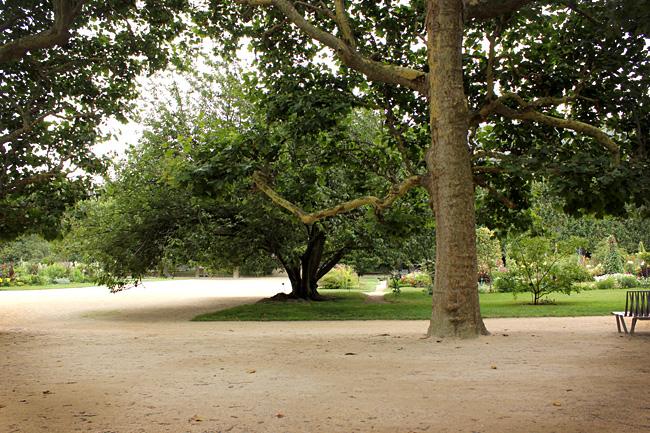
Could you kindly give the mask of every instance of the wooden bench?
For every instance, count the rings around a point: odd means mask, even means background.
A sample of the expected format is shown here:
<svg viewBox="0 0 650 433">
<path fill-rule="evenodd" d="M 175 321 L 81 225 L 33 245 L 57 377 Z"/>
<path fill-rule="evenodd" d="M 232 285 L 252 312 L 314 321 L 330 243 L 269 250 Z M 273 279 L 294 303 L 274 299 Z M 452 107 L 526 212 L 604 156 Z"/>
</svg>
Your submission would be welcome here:
<svg viewBox="0 0 650 433">
<path fill-rule="evenodd" d="M 633 291 L 627 291 L 625 310 L 624 312 L 611 312 L 616 317 L 618 332 L 621 333 L 621 326 L 627 335 L 628 330 L 624 319 L 629 316 L 632 320 L 629 334 L 634 334 L 635 327 L 638 320 L 650 320 L 650 290 L 635 290 Z"/>
</svg>

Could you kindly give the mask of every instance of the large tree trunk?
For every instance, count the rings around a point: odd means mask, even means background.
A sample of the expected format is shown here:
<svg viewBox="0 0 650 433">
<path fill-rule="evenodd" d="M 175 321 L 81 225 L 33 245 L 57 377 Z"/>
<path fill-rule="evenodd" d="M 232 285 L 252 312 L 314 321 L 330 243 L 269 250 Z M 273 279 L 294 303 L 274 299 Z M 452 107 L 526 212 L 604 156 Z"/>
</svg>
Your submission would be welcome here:
<svg viewBox="0 0 650 433">
<path fill-rule="evenodd" d="M 468 122 L 467 102 L 463 87 L 462 56 L 463 21 L 463 0 L 428 0 L 427 18 L 429 78 L 429 97 L 432 143 L 426 157 L 427 167 L 433 178 L 428 187 L 436 222 L 436 265 L 432 315 L 428 336 L 470 338 L 486 332 L 481 318 L 478 299 L 475 229 L 474 188 L 467 142 Z"/>
<path fill-rule="evenodd" d="M 297 299 L 314 300 L 320 300 L 325 299 L 318 293 L 317 286 L 318 279 L 322 276 L 320 271 L 322 270 L 320 265 L 325 244 L 326 237 L 324 232 L 314 225 L 308 229 L 309 234 L 307 247 L 305 252 L 300 258 L 299 262 L 289 264 L 283 262 L 292 286 L 292 291 L 289 297 Z"/>
</svg>

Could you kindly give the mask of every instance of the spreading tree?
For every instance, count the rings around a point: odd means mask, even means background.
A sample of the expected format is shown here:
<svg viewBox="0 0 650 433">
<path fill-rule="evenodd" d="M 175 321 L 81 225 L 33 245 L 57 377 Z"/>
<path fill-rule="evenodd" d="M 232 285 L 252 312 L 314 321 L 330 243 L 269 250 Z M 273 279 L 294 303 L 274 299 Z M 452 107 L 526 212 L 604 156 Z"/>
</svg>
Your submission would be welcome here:
<svg viewBox="0 0 650 433">
<path fill-rule="evenodd" d="M 201 30 L 207 35 L 218 35 L 225 50 L 236 48 L 238 38 L 249 37 L 262 73 L 274 81 L 299 65 L 317 65 L 335 75 L 352 77 L 358 83 L 357 92 L 373 96 L 402 140 L 406 153 L 421 144 L 423 130 L 428 142 L 411 152 L 416 158 L 421 154 L 426 164 L 425 182 L 436 223 L 436 275 L 429 335 L 471 337 L 487 332 L 480 317 L 476 280 L 475 209 L 475 186 L 480 186 L 508 208 L 520 204 L 507 194 L 519 192 L 518 201 L 525 202 L 525 189 L 535 176 L 558 177 L 556 188 L 573 208 L 605 213 L 620 210 L 620 204 L 630 200 L 644 202 L 647 177 L 646 141 L 648 126 L 648 70 L 647 25 L 635 18 L 648 15 L 648 2 L 586 1 L 553 2 L 529 0 L 424 0 L 405 2 L 357 0 L 296 1 L 290 0 L 238 0 L 234 2 L 212 1 L 208 10 L 196 15 Z M 302 214 L 293 203 L 285 202 L 286 209 L 307 223 L 369 203 L 361 201 L 337 208 L 334 212 Z M 332 68 L 323 55 L 341 66 Z M 615 185 L 617 194 L 606 194 Z M 584 193 L 594 190 L 596 199 Z"/>
<path fill-rule="evenodd" d="M 77 207 L 78 217 L 71 220 L 73 242 L 101 267 L 100 282 L 117 289 L 168 262 L 186 263 L 193 262 L 214 267 L 231 266 L 247 267 L 252 263 L 271 260 L 286 271 L 291 283 L 291 298 L 319 300 L 318 281 L 348 254 L 358 251 L 372 251 L 378 245 L 388 244 L 397 249 L 420 229 L 427 227 L 426 200 L 416 195 L 377 214 L 371 209 L 362 209 L 306 223 L 288 213 L 276 203 L 288 199 L 297 204 L 294 211 L 309 219 L 312 210 L 362 195 L 379 209 L 393 202 L 399 195 L 391 190 L 389 180 L 402 176 L 401 156 L 389 143 L 382 141 L 384 135 L 381 123 L 371 111 L 353 109 L 354 96 L 336 89 L 336 82 L 320 84 L 324 87 L 296 90 L 289 95 L 261 95 L 255 88 L 253 75 L 201 74 L 200 78 L 190 80 L 195 87 L 186 96 L 173 86 L 170 99 L 156 102 L 142 141 L 118 170 L 117 177 L 105 185 L 105 191 L 99 199 L 82 203 Z M 260 190 L 274 184 L 274 200 L 269 200 Z"/>
</svg>

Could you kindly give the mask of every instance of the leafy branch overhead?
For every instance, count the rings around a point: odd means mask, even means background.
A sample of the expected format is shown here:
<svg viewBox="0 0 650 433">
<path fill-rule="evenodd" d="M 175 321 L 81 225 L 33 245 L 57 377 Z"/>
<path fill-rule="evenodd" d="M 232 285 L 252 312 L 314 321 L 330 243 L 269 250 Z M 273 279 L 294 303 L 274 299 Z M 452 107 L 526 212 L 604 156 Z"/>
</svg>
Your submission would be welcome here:
<svg viewBox="0 0 650 433">
<path fill-rule="evenodd" d="M 6 0 L 0 10 L 0 166 L 0 238 L 11 238 L 26 232 L 38 232 L 54 237 L 59 230 L 61 212 L 71 203 L 92 193 L 93 179 L 105 172 L 109 163 L 107 158 L 96 155 L 92 147 L 106 138 L 99 126 L 109 118 L 125 121 L 133 100 L 138 96 L 136 77 L 166 67 L 180 47 L 172 48 L 171 43 L 187 25 L 188 3 L 184 1 L 136 2 L 85 0 Z"/>
<path fill-rule="evenodd" d="M 370 46 L 363 47 L 362 42 L 356 35 L 362 34 L 363 30 L 355 28 L 355 18 L 350 16 L 344 0 L 335 0 L 331 6 L 322 1 L 314 3 L 300 2 L 288 0 L 237 0 L 238 3 L 253 7 L 272 8 L 312 39 L 331 49 L 333 54 L 346 66 L 363 74 L 372 82 L 401 85 L 423 95 L 429 95 L 429 74 L 424 68 L 408 67 L 388 61 L 374 59 Z M 545 105 L 558 105 L 571 103 L 571 98 L 563 97 L 544 97 L 528 102 L 520 95 L 511 90 L 495 97 L 494 78 L 490 78 L 487 83 L 488 98 L 471 116 L 475 123 L 492 122 L 491 116 L 498 115 L 513 120 L 522 120 L 542 125 L 571 130 L 594 139 L 610 152 L 615 165 L 620 158 L 620 145 L 598 125 L 554 113 L 543 113 L 537 109 Z M 506 1 L 486 0 L 466 0 L 465 5 L 465 19 L 470 23 L 482 22 L 505 16 L 535 2 L 531 0 L 510 0 Z M 492 50 L 488 67 L 488 77 L 494 77 L 494 53 Z M 515 108 L 508 106 L 507 101 L 515 101 L 519 107 Z M 494 34 L 486 36 L 492 40 L 491 50 L 494 46 Z M 368 40 L 367 34 L 364 39 Z"/>
<path fill-rule="evenodd" d="M 65 44 L 70 38 L 70 32 L 74 21 L 79 15 L 85 2 L 84 0 L 52 0 L 52 6 L 54 19 L 51 27 L 34 34 L 28 34 L 3 43 L 0 47 L 0 63 L 8 62 L 17 60 L 21 58 L 31 51 L 49 48 L 59 45 Z M 2 29 L 11 28 L 12 22 L 18 21 L 16 15 L 7 17 L 9 18 L 2 24 Z"/>
</svg>

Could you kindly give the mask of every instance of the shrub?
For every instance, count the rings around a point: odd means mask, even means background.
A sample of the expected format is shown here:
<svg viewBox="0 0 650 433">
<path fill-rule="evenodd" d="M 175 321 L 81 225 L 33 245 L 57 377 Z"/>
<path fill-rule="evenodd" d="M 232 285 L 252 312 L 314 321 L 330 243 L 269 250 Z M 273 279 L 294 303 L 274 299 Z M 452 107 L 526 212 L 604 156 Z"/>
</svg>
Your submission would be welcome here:
<svg viewBox="0 0 650 433">
<path fill-rule="evenodd" d="M 595 277 L 598 276 L 604 275 L 605 273 L 603 266 L 600 263 L 595 266 L 593 266 L 587 265 L 587 269 L 590 274 Z"/>
<path fill-rule="evenodd" d="M 493 281 L 492 285 L 493 291 L 498 292 L 514 292 L 516 289 L 518 283 L 515 275 L 510 273 L 506 271 L 499 271 L 493 273 Z"/>
<path fill-rule="evenodd" d="M 631 275 L 625 275 L 618 278 L 617 277 L 618 285 L 619 287 L 623 289 L 628 289 L 637 287 L 639 285 L 636 277 L 635 277 Z"/>
<path fill-rule="evenodd" d="M 596 251 L 596 257 L 602 264 L 605 274 L 624 273 L 624 268 L 626 252 L 619 247 L 616 239 L 612 234 L 605 240 L 600 242 Z"/>
<path fill-rule="evenodd" d="M 562 278 L 569 280 L 575 283 L 580 282 L 589 282 L 595 280 L 587 268 L 577 263 L 573 257 L 569 257 L 558 262 L 558 272 L 562 274 Z"/>
<path fill-rule="evenodd" d="M 500 283 L 511 287 L 513 292 L 531 292 L 533 304 L 538 305 L 544 296 L 554 292 L 560 292 L 568 294 L 579 289 L 572 284 L 576 282 L 587 280 L 591 278 L 586 269 L 581 266 L 571 257 L 563 257 L 558 251 L 557 247 L 551 244 L 550 240 L 540 237 L 522 237 L 511 243 L 509 250 L 511 257 L 508 262 L 510 268 L 507 282 Z"/>
<path fill-rule="evenodd" d="M 359 280 L 358 276 L 350 266 L 340 264 L 336 266 L 321 279 L 318 284 L 320 289 L 328 290 L 337 289 L 345 290 L 358 289 L 359 287 Z"/>
<path fill-rule="evenodd" d="M 429 287 L 432 283 L 430 275 L 428 273 L 419 271 L 415 271 L 404 275 L 400 277 L 400 285 L 420 288 Z"/>
<path fill-rule="evenodd" d="M 586 290 L 596 290 L 596 282 L 594 281 L 590 281 L 588 282 L 579 282 L 574 284 L 575 287 L 581 291 Z"/>
<path fill-rule="evenodd" d="M 650 252 L 648 252 L 644 251 L 640 251 L 637 255 L 639 262 L 639 271 L 638 273 L 641 278 L 646 278 L 650 277 Z"/>
<path fill-rule="evenodd" d="M 16 279 L 24 285 L 36 285 L 34 286 L 43 285 L 47 283 L 47 282 L 42 276 L 37 274 L 33 275 L 29 274 L 22 274 Z"/>
<path fill-rule="evenodd" d="M 484 283 L 479 283 L 478 288 L 479 293 L 490 293 L 496 291 L 493 285 Z"/>
<path fill-rule="evenodd" d="M 494 232 L 485 227 L 479 227 L 476 231 L 477 264 L 478 268 L 478 281 L 488 283 L 492 281 L 492 273 L 494 269 L 496 269 L 501 262 L 501 256 L 502 254 L 499 240 L 496 238 Z"/>
<path fill-rule="evenodd" d="M 68 278 L 70 274 L 70 269 L 62 264 L 58 263 L 55 263 L 44 267 L 39 270 L 39 275 L 43 278 L 46 283 L 54 282 L 55 279 Z"/>
<path fill-rule="evenodd" d="M 617 281 L 616 279 L 612 277 L 608 277 L 597 281 L 595 285 L 597 290 L 607 290 L 616 289 L 618 286 Z"/>
<path fill-rule="evenodd" d="M 394 294 L 400 294 L 401 292 L 401 273 L 398 271 L 392 271 L 390 272 L 389 281 L 389 286 Z"/>
</svg>

